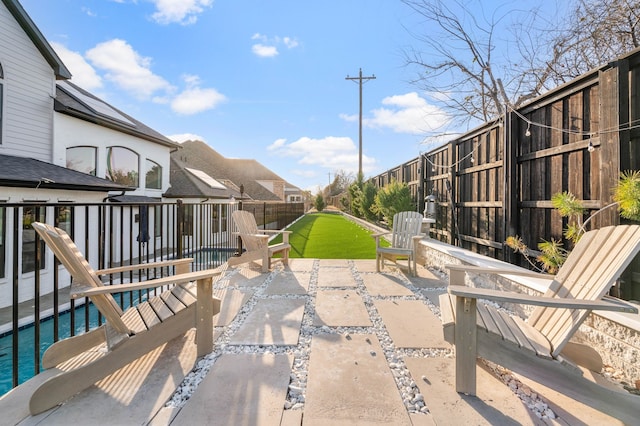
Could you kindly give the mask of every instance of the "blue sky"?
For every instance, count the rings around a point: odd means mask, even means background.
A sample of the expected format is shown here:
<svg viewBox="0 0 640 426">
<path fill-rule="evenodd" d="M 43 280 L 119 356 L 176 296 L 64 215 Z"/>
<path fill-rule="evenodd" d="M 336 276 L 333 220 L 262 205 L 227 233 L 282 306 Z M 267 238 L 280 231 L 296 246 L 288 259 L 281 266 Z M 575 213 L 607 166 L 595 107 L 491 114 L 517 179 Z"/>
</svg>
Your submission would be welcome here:
<svg viewBox="0 0 640 426">
<path fill-rule="evenodd" d="M 255 159 L 289 182 L 313 193 L 330 182 L 337 170 L 355 174 L 358 168 L 358 84 L 344 78 L 357 76 L 361 67 L 364 75 L 377 77 L 363 85 L 363 168 L 365 177 L 377 174 L 419 155 L 428 148 L 422 143 L 427 132 L 446 128 L 447 114 L 437 107 L 437 97 L 426 95 L 409 82 L 416 70 L 404 67 L 403 50 L 420 44 L 408 31 L 425 32 L 419 18 L 399 0 L 327 0 L 321 1 L 255 0 L 20 0 L 22 5 L 73 74 L 72 81 L 176 141 L 200 138 L 226 157 Z M 499 1 L 502 8 L 515 6 L 519 1 Z M 492 1 L 483 1 L 484 10 L 492 9 Z"/>
</svg>

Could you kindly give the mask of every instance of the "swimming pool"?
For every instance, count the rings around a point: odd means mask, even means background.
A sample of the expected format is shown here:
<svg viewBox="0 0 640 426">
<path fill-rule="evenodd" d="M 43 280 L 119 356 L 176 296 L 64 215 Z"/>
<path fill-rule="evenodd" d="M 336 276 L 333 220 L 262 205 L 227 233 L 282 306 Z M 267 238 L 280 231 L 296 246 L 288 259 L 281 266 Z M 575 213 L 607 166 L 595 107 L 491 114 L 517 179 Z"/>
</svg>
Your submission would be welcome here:
<svg viewBox="0 0 640 426">
<path fill-rule="evenodd" d="M 198 265 L 201 268 L 213 268 L 222 264 L 232 257 L 236 251 L 236 249 L 230 248 L 218 248 L 203 247 L 188 252 L 183 255 L 186 258 L 190 257 L 194 259 L 193 263 Z"/>
<path fill-rule="evenodd" d="M 35 355 L 35 327 L 31 325 L 18 330 L 18 380 L 21 384 L 35 375 L 34 359 Z M 0 395 L 5 393 L 12 389 L 12 377 L 13 361 L 12 357 L 13 333 L 8 333 L 0 338 Z M 53 343 L 54 329 L 54 322 L 52 317 L 40 322 L 40 337 L 39 348 L 40 358 L 46 349 Z M 59 315 L 59 339 L 65 338 L 70 336 L 71 311 Z M 85 330 L 85 306 L 75 308 L 75 334 L 82 334 Z M 93 328 L 98 326 L 98 314 L 93 305 L 89 305 L 89 326 Z"/>
<path fill-rule="evenodd" d="M 32 324 L 20 328 L 18 332 L 18 384 L 22 383 L 35 376 L 35 367 L 34 363 L 35 353 L 35 328 Z M 12 389 L 13 359 L 12 360 L 13 333 L 9 332 L 0 337 L 0 396 Z M 99 312 L 92 303 L 86 305 L 76 306 L 73 317 L 75 335 L 85 333 L 87 322 L 89 330 L 99 326 Z M 46 349 L 54 343 L 54 325 L 53 316 L 40 321 L 40 338 L 38 351 L 40 361 Z M 69 337 L 71 333 L 71 326 L 72 314 L 71 310 L 59 313 L 58 332 L 59 340 Z M 137 304 L 139 300 L 147 300 L 147 292 L 141 292 L 139 296 L 135 298 L 115 296 L 125 310 L 133 303 Z"/>
</svg>

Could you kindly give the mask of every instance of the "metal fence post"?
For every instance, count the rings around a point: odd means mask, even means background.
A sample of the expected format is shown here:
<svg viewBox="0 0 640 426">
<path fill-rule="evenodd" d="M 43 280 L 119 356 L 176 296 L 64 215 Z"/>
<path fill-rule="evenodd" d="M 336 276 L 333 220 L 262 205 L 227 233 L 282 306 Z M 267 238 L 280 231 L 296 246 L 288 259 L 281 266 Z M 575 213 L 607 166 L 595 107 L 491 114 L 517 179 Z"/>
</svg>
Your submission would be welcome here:
<svg viewBox="0 0 640 426">
<path fill-rule="evenodd" d="M 177 251 L 177 257 L 182 259 L 183 255 L 183 244 L 184 222 L 184 206 L 182 200 L 178 198 L 177 203 L 177 224 L 176 229 L 177 239 L 176 243 Z"/>
</svg>

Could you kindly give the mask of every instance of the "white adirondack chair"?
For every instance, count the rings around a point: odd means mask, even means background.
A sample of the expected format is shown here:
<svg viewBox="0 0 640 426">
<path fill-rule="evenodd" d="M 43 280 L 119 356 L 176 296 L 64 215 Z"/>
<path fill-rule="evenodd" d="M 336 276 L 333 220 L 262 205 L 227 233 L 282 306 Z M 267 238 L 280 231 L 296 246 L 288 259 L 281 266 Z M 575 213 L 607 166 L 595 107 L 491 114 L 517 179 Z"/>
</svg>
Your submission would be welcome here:
<svg viewBox="0 0 640 426">
<path fill-rule="evenodd" d="M 640 250 L 640 225 L 607 227 L 586 233 L 577 244 L 555 277 L 545 276 L 554 278 L 544 296 L 534 296 L 465 286 L 465 273 L 518 275 L 513 269 L 503 270 L 460 265 L 450 266 L 450 282 L 448 293 L 439 296 L 445 340 L 456 345 L 456 390 L 461 393 L 476 395 L 476 356 L 485 358 L 630 424 L 637 424 L 640 418 L 640 397 L 624 392 L 613 391 L 585 378 L 580 368 L 581 360 L 568 358 L 563 351 L 571 338 L 592 310 L 606 310 L 626 312 L 639 312 L 635 306 L 605 296 L 614 283 Z M 537 306 L 526 322 L 518 317 L 510 316 L 491 306 L 476 302 L 477 299 L 533 305 Z M 546 276 L 532 272 L 524 272 L 520 275 Z M 592 357 L 588 361 L 594 366 Z"/>
<path fill-rule="evenodd" d="M 406 211 L 397 213 L 393 216 L 393 222 L 392 233 L 380 233 L 372 235 L 376 242 L 376 271 L 379 272 L 384 266 L 385 260 L 390 260 L 399 266 L 398 259 L 403 258 L 407 259 L 409 274 L 417 275 L 417 252 L 418 242 L 422 237 L 421 231 L 423 216 L 417 212 Z M 391 247 L 383 247 L 381 244 L 381 238 L 385 235 L 391 235 Z"/>
<path fill-rule="evenodd" d="M 220 300 L 212 296 L 213 277 L 221 274 L 227 266 L 212 270 L 189 272 L 190 259 L 133 265 L 95 271 L 65 231 L 47 224 L 35 222 L 32 226 L 72 276 L 71 298 L 88 297 L 107 321 L 95 330 L 56 342 L 44 354 L 42 360 L 44 378 L 36 376 L 32 379 L 40 383 L 32 394 L 29 405 L 30 412 L 34 415 L 51 408 L 159 346 L 183 334 L 191 328 L 196 327 L 197 356 L 203 356 L 211 352 L 213 347 L 213 316 L 220 311 Z M 177 275 L 128 284 L 104 285 L 98 276 L 140 269 L 158 268 L 175 267 Z M 168 290 L 123 312 L 113 297 L 113 293 L 162 287 L 169 286 Z"/>
<path fill-rule="evenodd" d="M 232 213 L 232 217 L 238 229 L 238 232 L 242 240 L 243 246 L 246 251 L 239 256 L 229 258 L 228 262 L 229 266 L 234 266 L 239 264 L 261 260 L 262 262 L 262 272 L 268 272 L 271 266 L 271 260 L 275 253 L 282 253 L 282 263 L 288 265 L 289 252 L 291 247 L 288 240 L 291 231 L 277 230 L 259 230 L 256 223 L 255 217 L 250 212 L 238 210 Z M 278 244 L 269 245 L 270 236 L 282 234 L 283 238 L 282 242 Z"/>
</svg>

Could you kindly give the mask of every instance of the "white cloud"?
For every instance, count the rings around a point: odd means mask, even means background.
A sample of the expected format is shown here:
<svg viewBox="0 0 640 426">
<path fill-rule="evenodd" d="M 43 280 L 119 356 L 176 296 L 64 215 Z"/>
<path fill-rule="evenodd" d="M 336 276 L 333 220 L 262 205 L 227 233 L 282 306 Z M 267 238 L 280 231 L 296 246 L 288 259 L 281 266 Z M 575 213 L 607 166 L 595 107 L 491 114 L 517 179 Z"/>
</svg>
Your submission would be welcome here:
<svg viewBox="0 0 640 426">
<path fill-rule="evenodd" d="M 302 137 L 291 143 L 287 144 L 285 139 L 278 139 L 266 149 L 277 155 L 297 159 L 297 164 L 311 167 L 318 166 L 330 170 L 344 170 L 348 172 L 357 172 L 358 164 L 358 150 L 350 137 L 334 137 L 330 136 L 325 138 L 317 139 L 306 137 Z M 372 170 L 375 165 L 375 159 L 363 155 L 363 171 L 367 171 Z"/>
<path fill-rule="evenodd" d="M 262 57 L 273 57 L 279 54 L 278 46 L 282 45 L 289 49 L 299 46 L 299 42 L 295 39 L 287 36 L 283 37 L 278 36 L 270 37 L 256 32 L 250 39 L 260 41 L 252 45 L 252 52 L 256 55 Z"/>
<path fill-rule="evenodd" d="M 125 41 L 118 38 L 99 44 L 86 52 L 86 56 L 94 66 L 105 71 L 105 77 L 122 89 L 141 99 L 147 99 L 159 91 L 173 91 L 171 85 L 164 79 L 151 71 L 151 59 L 141 56 Z"/>
<path fill-rule="evenodd" d="M 372 116 L 368 118 L 363 118 L 363 125 L 370 128 L 388 128 L 397 133 L 420 134 L 427 132 L 431 132 L 441 128 L 450 122 L 450 117 L 442 110 L 436 106 L 430 104 L 415 92 L 411 92 L 406 94 L 387 97 L 382 100 L 383 107 L 375 109 L 371 111 Z M 358 120 L 358 115 L 354 115 L 340 114 L 340 118 L 349 122 L 354 122 Z"/>
<path fill-rule="evenodd" d="M 276 47 L 274 46 L 269 46 L 261 44 L 254 44 L 252 47 L 252 52 L 256 55 L 260 57 L 274 57 L 278 55 L 279 53 Z"/>
<path fill-rule="evenodd" d="M 174 112 L 184 115 L 192 115 L 214 108 L 227 99 L 224 95 L 212 88 L 200 88 L 200 77 L 193 75 L 184 75 L 183 78 L 187 87 L 171 101 L 171 107 Z"/>
<path fill-rule="evenodd" d="M 97 15 L 97 14 L 87 7 L 83 7 L 80 9 L 90 17 L 96 17 Z"/>
<path fill-rule="evenodd" d="M 178 23 L 182 25 L 188 25 L 193 24 L 198 20 L 198 15 L 204 12 L 205 8 L 209 7 L 213 4 L 213 0 L 152 0 L 156 7 L 157 11 L 152 15 L 152 19 L 158 23 L 165 24 Z"/>
<path fill-rule="evenodd" d="M 275 141 L 269 146 L 267 148 L 268 151 L 274 151 L 282 147 L 286 144 L 286 139 L 282 138 L 280 139 L 278 139 Z"/>
<path fill-rule="evenodd" d="M 350 115 L 342 113 L 338 115 L 340 116 L 339 117 L 345 121 L 350 122 L 355 122 L 358 120 L 359 116 L 360 115 Z"/>
<path fill-rule="evenodd" d="M 172 100 L 171 105 L 172 110 L 180 114 L 187 115 L 196 114 L 211 109 L 215 107 L 222 102 L 226 100 L 226 97 L 214 89 L 193 88 L 191 89 L 186 89 Z"/>
<path fill-rule="evenodd" d="M 80 53 L 69 50 L 67 47 L 59 43 L 53 42 L 51 44 L 54 49 L 62 61 L 68 68 L 72 75 L 72 81 L 79 86 L 89 91 L 101 88 L 103 86 L 101 78 L 96 71 L 83 57 Z"/>
<path fill-rule="evenodd" d="M 179 143 L 183 143 L 190 140 L 193 141 L 199 141 L 206 142 L 205 138 L 199 135 L 190 133 L 184 133 L 182 134 L 168 135 L 167 137 L 175 142 Z"/>
<path fill-rule="evenodd" d="M 283 40 L 283 42 L 288 49 L 289 47 L 289 49 L 297 47 L 299 44 L 300 43 L 296 40 L 289 37 L 284 37 Z"/>
</svg>

